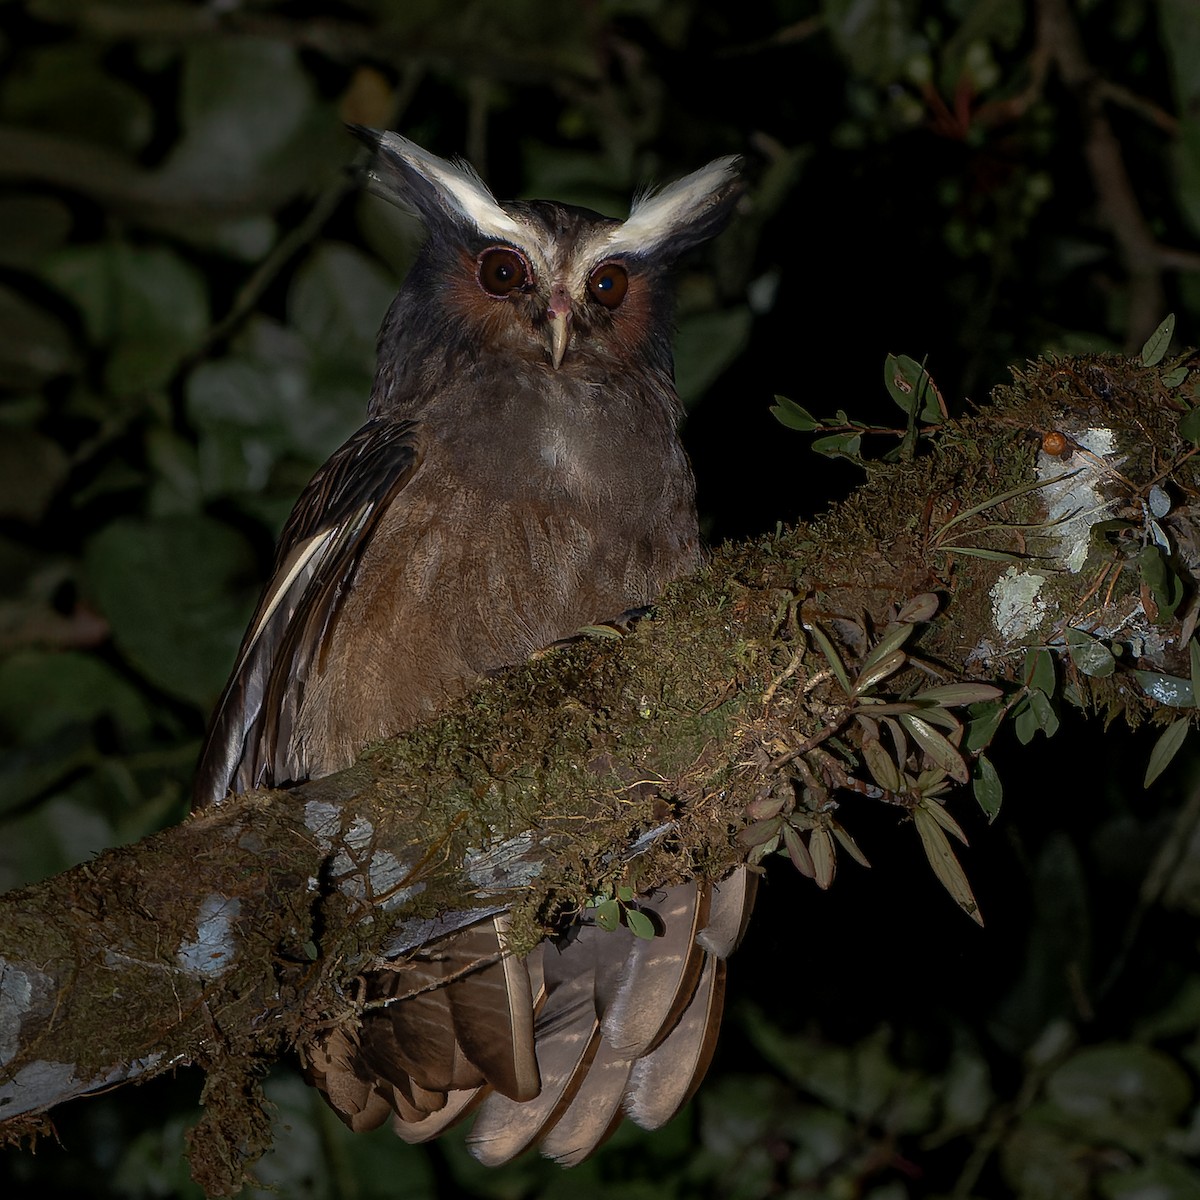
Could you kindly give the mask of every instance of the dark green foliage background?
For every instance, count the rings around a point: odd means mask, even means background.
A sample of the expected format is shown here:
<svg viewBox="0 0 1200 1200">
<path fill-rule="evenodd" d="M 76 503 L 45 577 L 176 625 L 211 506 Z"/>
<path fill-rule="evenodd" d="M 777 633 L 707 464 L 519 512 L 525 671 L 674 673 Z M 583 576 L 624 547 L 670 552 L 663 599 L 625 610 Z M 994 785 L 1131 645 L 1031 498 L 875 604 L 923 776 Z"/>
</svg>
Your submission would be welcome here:
<svg viewBox="0 0 1200 1200">
<path fill-rule="evenodd" d="M 1137 347 L 1169 306 L 1192 344 L 1200 315 L 1200 10 L 1189 0 L 1068 2 L 1151 236 L 1178 252 L 1148 327 L 1082 148 L 1090 128 L 1075 96 L 1043 64 L 1060 46 L 1039 19 L 1058 5 L 999 0 L 780 0 L 735 6 L 715 0 L 271 2 L 199 5 L 148 0 L 8 0 L 0 5 L 0 887 L 37 879 L 180 818 L 206 714 L 223 682 L 282 520 L 312 470 L 360 420 L 371 376 L 375 329 L 421 233 L 408 218 L 359 195 L 346 168 L 362 163 L 342 121 L 395 127 L 442 155 L 466 153 L 502 196 L 547 196 L 622 214 L 633 191 L 729 152 L 747 155 L 753 205 L 680 280 L 678 371 L 709 536 L 741 536 L 817 510 L 856 482 L 854 468 L 824 461 L 768 415 L 776 391 L 820 414 L 896 422 L 880 378 L 887 352 L 924 357 L 953 407 L 984 398 L 1010 362 L 1050 351 Z M 914 832 L 848 799 L 839 814 L 876 865 L 870 873 L 848 864 L 825 894 L 777 862 L 734 970 L 722 1054 L 695 1104 L 657 1136 L 624 1127 L 600 1156 L 571 1174 L 533 1157 L 494 1173 L 475 1166 L 458 1137 L 418 1151 L 384 1133 L 352 1139 L 293 1074 L 279 1068 L 266 1086 L 278 1109 L 277 1145 L 258 1173 L 284 1197 L 765 1197 L 1200 1197 L 1200 972 L 1196 961 L 1200 885 L 1195 768 L 1181 767 L 1147 796 L 1139 784 L 1151 740 L 1065 715 L 1055 739 L 998 758 L 1009 796 L 996 826 L 958 801 L 974 847 L 963 857 L 989 925 L 978 932 L 924 870 Z M 201 1081 L 186 1073 L 55 1113 L 59 1137 L 0 1158 L 4 1196 L 192 1196 L 181 1154 Z"/>
</svg>

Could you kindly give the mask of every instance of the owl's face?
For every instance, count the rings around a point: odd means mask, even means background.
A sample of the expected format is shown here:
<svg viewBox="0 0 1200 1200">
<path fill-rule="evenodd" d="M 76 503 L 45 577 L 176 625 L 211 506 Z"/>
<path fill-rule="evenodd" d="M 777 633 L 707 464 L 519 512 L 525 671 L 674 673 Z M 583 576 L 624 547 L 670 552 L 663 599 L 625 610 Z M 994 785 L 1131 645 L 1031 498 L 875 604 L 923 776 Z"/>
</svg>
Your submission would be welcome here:
<svg viewBox="0 0 1200 1200">
<path fill-rule="evenodd" d="M 474 239 L 462 248 L 446 289 L 447 301 L 482 332 L 488 343 L 559 370 L 570 353 L 573 360 L 596 356 L 625 358 L 634 353 L 654 327 L 654 314 L 661 305 L 660 270 L 609 244 L 620 223 L 582 208 L 537 201 L 504 205 L 502 210 L 520 230 L 500 239 Z"/>
<path fill-rule="evenodd" d="M 472 348 L 541 370 L 595 376 L 597 368 L 644 366 L 670 371 L 670 308 L 665 271 L 681 252 L 720 231 L 740 191 L 735 158 L 719 159 L 661 191 L 639 199 L 624 222 L 585 209 L 546 201 L 499 203 L 468 167 L 437 158 L 396 134 L 359 131 L 379 152 L 370 176 L 373 190 L 390 200 L 418 211 L 429 229 L 430 237 L 397 302 L 410 327 L 417 319 L 443 342 L 469 337 Z"/>
</svg>

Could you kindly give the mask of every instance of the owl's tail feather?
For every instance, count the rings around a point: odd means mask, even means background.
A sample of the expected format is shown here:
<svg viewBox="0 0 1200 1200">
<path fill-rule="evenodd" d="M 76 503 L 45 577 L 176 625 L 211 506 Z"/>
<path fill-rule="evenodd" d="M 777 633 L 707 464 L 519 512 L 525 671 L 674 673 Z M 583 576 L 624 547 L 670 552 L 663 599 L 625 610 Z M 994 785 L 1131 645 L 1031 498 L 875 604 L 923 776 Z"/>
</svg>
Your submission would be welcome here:
<svg viewBox="0 0 1200 1200">
<path fill-rule="evenodd" d="M 634 937 L 625 930 L 606 931 L 596 926 L 583 926 L 563 948 L 545 946 L 547 997 L 534 1028 L 544 1086 L 536 1111 L 493 1094 L 484 1101 L 468 1140 L 473 1153 L 489 1166 L 504 1162 L 537 1141 L 546 1155 L 564 1162 L 577 1162 L 604 1141 L 618 1122 L 633 1063 L 667 1037 L 693 999 L 706 956 L 695 938 L 708 919 L 712 890 L 707 884 L 690 883 L 670 889 L 643 907 L 655 922 L 657 935 L 652 939 Z"/>
<path fill-rule="evenodd" d="M 581 1162 L 609 1137 L 625 1115 L 646 1129 L 658 1128 L 675 1115 L 694 1092 L 711 1062 L 722 1015 L 726 957 L 736 948 L 750 915 L 757 877 L 743 868 L 719 885 L 689 884 L 670 889 L 656 907 L 664 922 L 664 937 L 638 941 L 628 956 L 619 989 L 610 1007 L 597 1013 L 601 1046 L 579 1088 L 533 1136 L 544 1154 L 567 1166 Z M 486 1163 L 500 1162 L 480 1140 L 491 1106 L 512 1111 L 502 1097 L 488 1096 L 468 1140 L 474 1154 Z M 688 932 L 687 955 L 671 946 L 671 922 Z M 651 1016 L 662 1018 L 656 1027 Z"/>
<path fill-rule="evenodd" d="M 594 925 L 580 925 L 559 943 L 542 943 L 523 961 L 504 953 L 504 918 L 481 923 L 436 943 L 397 971 L 374 972 L 363 981 L 363 1020 L 358 1029 L 337 1028 L 305 1052 L 307 1072 L 351 1129 L 372 1129 L 392 1114 L 395 1131 L 408 1142 L 429 1141 L 477 1108 L 477 1119 L 467 1141 L 482 1162 L 498 1166 L 538 1143 L 543 1153 L 569 1166 L 583 1160 L 611 1134 L 625 1114 L 649 1130 L 665 1124 L 693 1094 L 711 1061 L 721 1017 L 726 959 L 741 939 L 753 904 L 756 877 L 743 867 L 720 884 L 690 883 L 668 889 L 640 905 L 657 927 L 654 939 L 635 938 L 625 928 L 608 932 Z"/>
<path fill-rule="evenodd" d="M 355 1002 L 362 1019 L 357 1027 L 342 1024 L 302 1047 L 302 1063 L 311 1079 L 346 1123 L 356 1130 L 374 1128 L 394 1112 L 405 1122 L 420 1122 L 435 1114 L 441 1118 L 451 1106 L 459 1117 L 465 1110 L 461 1096 L 486 1084 L 515 1099 L 530 1099 L 539 1092 L 539 1080 L 533 1042 L 534 994 L 527 962 L 509 954 L 506 943 L 507 921 L 503 913 L 436 942 L 391 970 L 374 970 L 360 977 Z"/>
</svg>

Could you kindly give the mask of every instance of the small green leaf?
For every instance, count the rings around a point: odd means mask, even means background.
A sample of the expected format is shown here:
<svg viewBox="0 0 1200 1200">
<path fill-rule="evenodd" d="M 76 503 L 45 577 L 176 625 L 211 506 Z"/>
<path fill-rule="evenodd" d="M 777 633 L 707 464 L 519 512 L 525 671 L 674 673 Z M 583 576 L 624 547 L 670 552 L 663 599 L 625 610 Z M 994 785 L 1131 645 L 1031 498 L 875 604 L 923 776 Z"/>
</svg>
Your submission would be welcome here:
<svg viewBox="0 0 1200 1200">
<path fill-rule="evenodd" d="M 977 802 L 990 823 L 995 820 L 1001 807 L 1003 796 L 1003 787 L 995 768 L 987 757 L 981 755 L 976 761 L 973 776 L 973 792 Z"/>
<path fill-rule="evenodd" d="M 917 779 L 910 789 L 920 799 L 935 798 L 948 790 L 949 786 L 946 773 L 939 768 L 927 768 L 921 771 Z"/>
<path fill-rule="evenodd" d="M 1037 691 L 1031 691 L 1013 708 L 1014 730 L 1019 740 L 1023 745 L 1029 743 L 1038 731 L 1042 731 L 1048 738 L 1057 732 L 1059 721 L 1051 703 L 1044 693 Z"/>
<path fill-rule="evenodd" d="M 1190 680 L 1192 688 L 1194 706 L 1200 707 L 1200 646 L 1194 637 L 1189 642 L 1190 672 Z"/>
<path fill-rule="evenodd" d="M 914 624 L 928 622 L 935 616 L 940 605 L 939 599 L 936 593 L 924 592 L 915 596 L 901 609 L 896 618 L 897 622 L 901 624 Z"/>
<path fill-rule="evenodd" d="M 905 462 L 910 461 L 914 453 L 919 434 L 916 423 L 910 417 L 910 425 L 898 444 L 883 455 L 883 462 Z"/>
<path fill-rule="evenodd" d="M 807 878 L 815 878 L 815 867 L 810 853 L 796 829 L 792 825 L 784 823 L 782 830 L 783 840 L 788 855 L 795 869 Z"/>
<path fill-rule="evenodd" d="M 893 758 L 878 740 L 870 739 L 863 742 L 861 749 L 869 771 L 879 786 L 890 792 L 899 792 L 901 787 L 900 770 Z"/>
<path fill-rule="evenodd" d="M 782 794 L 769 794 L 756 797 L 747 804 L 745 810 L 747 817 L 754 821 L 758 821 L 778 816 L 783 810 L 785 798 Z"/>
<path fill-rule="evenodd" d="M 921 719 L 930 724 L 947 731 L 951 736 L 951 741 L 958 746 L 962 723 L 956 716 L 947 709 L 939 706 L 920 706 L 917 711 Z"/>
<path fill-rule="evenodd" d="M 965 784 L 969 778 L 968 770 L 960 752 L 941 734 L 920 717 L 910 714 L 902 714 L 899 718 L 900 722 L 911 735 L 932 763 L 957 782 Z"/>
<path fill-rule="evenodd" d="M 902 624 L 898 623 L 887 630 L 872 648 L 864 661 L 862 670 L 866 671 L 903 645 L 914 631 L 914 626 L 910 624 Z"/>
<path fill-rule="evenodd" d="M 987 548 L 954 544 L 944 544 L 936 547 L 941 552 L 958 554 L 967 557 L 977 558 L 981 560 L 1016 564 L 1024 561 L 1022 555 L 1009 551 L 996 550 Z"/>
<path fill-rule="evenodd" d="M 1162 361 L 1168 350 L 1175 326 L 1175 315 L 1172 313 L 1167 316 L 1142 347 L 1141 356 L 1142 361 L 1145 366 L 1153 366 Z"/>
<path fill-rule="evenodd" d="M 654 925 L 647 914 L 636 908 L 631 907 L 624 910 L 625 923 L 633 934 L 637 937 L 646 940 L 652 940 L 655 935 Z"/>
<path fill-rule="evenodd" d="M 804 408 L 783 395 L 775 395 L 776 404 L 770 407 L 770 411 L 780 423 L 786 427 L 806 432 L 812 431 L 821 427 L 821 422 Z"/>
<path fill-rule="evenodd" d="M 912 699 L 919 703 L 932 703 L 944 707 L 977 704 L 999 699 L 1003 693 L 1000 689 L 992 685 L 970 682 L 963 682 L 936 686 L 917 693 Z"/>
<path fill-rule="evenodd" d="M 861 461 L 861 435 L 856 434 L 839 434 L 818 438 L 812 444 L 812 449 L 818 453 L 830 458 L 843 457 L 855 461 Z"/>
<path fill-rule="evenodd" d="M 777 815 L 756 821 L 740 830 L 737 835 L 737 840 L 743 845 L 749 847 L 760 846 L 777 837 L 784 818 Z"/>
<path fill-rule="evenodd" d="M 1189 718 L 1180 717 L 1167 727 L 1157 740 L 1151 752 L 1146 771 L 1143 786 L 1148 788 L 1168 766 L 1182 745 L 1186 737 L 1190 723 Z"/>
<path fill-rule="evenodd" d="M 844 666 L 838 653 L 831 640 L 817 624 L 813 623 L 804 626 L 812 636 L 828 662 L 838 681 L 848 696 L 852 694 L 853 689 Z"/>
<path fill-rule="evenodd" d="M 871 864 L 849 833 L 837 821 L 830 821 L 830 828 L 839 845 L 857 862 L 865 868 L 870 869 Z"/>
<path fill-rule="evenodd" d="M 978 906 L 963 869 L 957 859 L 946 835 L 938 821 L 924 803 L 913 810 L 913 821 L 919 835 L 928 860 L 935 875 L 959 906 L 982 927 L 983 921 Z"/>
<path fill-rule="evenodd" d="M 1006 708 L 1003 702 L 997 701 L 973 706 L 965 740 L 966 748 L 972 752 L 977 752 L 985 748 L 990 744 L 1005 716 Z"/>
<path fill-rule="evenodd" d="M 895 761 L 900 765 L 908 759 L 908 739 L 898 721 L 891 717 L 884 717 L 882 723 L 887 730 L 895 748 Z"/>
<path fill-rule="evenodd" d="M 776 852 L 780 848 L 781 835 L 778 834 L 766 841 L 751 848 L 747 855 L 747 862 L 752 865 L 760 863 L 768 856 Z"/>
<path fill-rule="evenodd" d="M 1039 727 L 1030 702 L 1027 695 L 1014 705 L 1011 713 L 1014 732 L 1019 742 L 1023 745 L 1029 744 L 1038 731 Z"/>
<path fill-rule="evenodd" d="M 1094 677 L 1107 677 L 1115 671 L 1116 660 L 1110 649 L 1097 639 L 1076 628 L 1067 628 L 1066 639 L 1070 656 L 1075 665 L 1086 675 Z"/>
<path fill-rule="evenodd" d="M 1164 373 L 1161 379 L 1162 384 L 1168 388 L 1175 388 L 1181 385 L 1186 379 L 1190 369 L 1185 365 L 1180 365 L 1170 371 Z"/>
<path fill-rule="evenodd" d="M 817 826 L 811 832 L 809 842 L 809 849 L 814 869 L 814 880 L 820 888 L 827 889 L 832 883 L 836 870 L 836 853 L 833 841 L 828 830 L 822 826 Z"/>
<path fill-rule="evenodd" d="M 616 929 L 620 923 L 620 908 L 615 898 L 609 898 L 597 905 L 594 910 L 596 923 L 603 929 L 610 932 Z"/>
<path fill-rule="evenodd" d="M 1055 692 L 1056 680 L 1053 657 L 1047 649 L 1031 649 L 1026 652 L 1024 663 L 1024 677 L 1028 688 L 1051 697 Z"/>
<path fill-rule="evenodd" d="M 877 684 L 901 669 L 909 658 L 903 650 L 895 650 L 882 659 L 864 667 L 860 673 L 854 687 L 854 694 L 858 695 L 870 690 Z"/>
<path fill-rule="evenodd" d="M 968 839 L 961 827 L 952 815 L 945 809 L 944 805 L 936 801 L 923 801 L 922 805 L 934 818 L 944 830 L 964 845 L 969 845 Z"/>
<path fill-rule="evenodd" d="M 1195 696 L 1191 681 L 1155 672 L 1136 670 L 1133 673 L 1146 695 L 1160 703 L 1174 707 L 1196 707 Z"/>
<path fill-rule="evenodd" d="M 907 414 L 924 423 L 935 423 L 943 420 L 943 411 L 940 402 L 940 394 L 925 368 L 909 356 L 889 354 L 885 361 L 885 385 L 893 401 Z"/>
<path fill-rule="evenodd" d="M 1037 722 L 1038 726 L 1047 737 L 1051 737 L 1057 732 L 1059 725 L 1059 719 L 1048 696 L 1042 692 L 1036 691 L 1030 694 L 1029 698 L 1031 709 Z"/>
</svg>

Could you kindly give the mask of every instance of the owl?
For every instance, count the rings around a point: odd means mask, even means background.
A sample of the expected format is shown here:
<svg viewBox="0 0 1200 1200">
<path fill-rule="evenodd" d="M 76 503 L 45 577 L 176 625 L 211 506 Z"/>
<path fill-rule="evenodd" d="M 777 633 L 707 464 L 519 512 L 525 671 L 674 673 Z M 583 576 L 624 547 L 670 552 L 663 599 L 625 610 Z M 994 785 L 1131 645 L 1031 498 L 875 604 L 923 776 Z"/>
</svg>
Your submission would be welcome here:
<svg viewBox="0 0 1200 1200">
<path fill-rule="evenodd" d="M 283 528 L 275 565 L 210 728 L 197 775 L 196 805 L 216 804 L 228 793 L 313 779 L 349 766 L 367 743 L 401 732 L 431 715 L 481 676 L 652 603 L 666 583 L 694 569 L 700 555 L 693 477 L 677 432 L 682 409 L 673 384 L 669 269 L 678 256 L 721 230 L 740 192 L 737 160 L 724 157 L 634 204 L 625 221 L 545 200 L 499 204 L 470 167 L 436 157 L 398 134 L 357 130 L 376 151 L 368 182 L 377 194 L 420 215 L 428 235 L 384 321 L 366 423 L 318 470 Z M 355 980 L 360 1019 L 314 1034 L 300 1045 L 305 1072 L 351 1129 L 371 1129 L 387 1120 L 410 1142 L 431 1139 L 473 1110 L 469 1146 L 486 1164 L 502 1163 L 533 1145 L 567 1165 L 585 1158 L 626 1116 L 651 1129 L 670 1119 L 697 1086 L 711 1056 L 720 1018 L 726 957 L 741 936 L 752 899 L 751 877 L 741 871 L 719 885 L 691 882 L 642 897 L 659 933 L 650 941 L 581 920 L 522 959 L 507 952 L 505 913 L 478 921 Z"/>
</svg>

